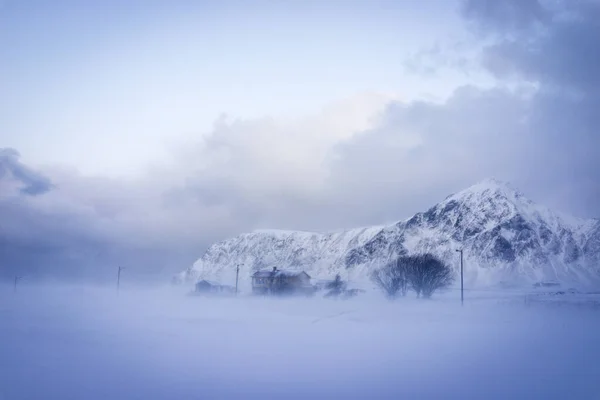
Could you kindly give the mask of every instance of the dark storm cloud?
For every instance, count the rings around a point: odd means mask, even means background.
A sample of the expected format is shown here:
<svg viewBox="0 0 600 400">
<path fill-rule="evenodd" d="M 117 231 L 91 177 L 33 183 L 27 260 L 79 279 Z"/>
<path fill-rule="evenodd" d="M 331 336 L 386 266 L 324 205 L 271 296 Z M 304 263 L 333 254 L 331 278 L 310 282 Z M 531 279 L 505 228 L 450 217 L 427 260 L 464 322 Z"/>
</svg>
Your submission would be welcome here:
<svg viewBox="0 0 600 400">
<path fill-rule="evenodd" d="M 200 249 L 209 243 L 190 234 L 182 220 L 189 220 L 191 225 L 197 221 L 194 217 L 188 217 L 189 208 L 178 207 L 175 214 L 168 207 L 160 207 L 162 188 L 145 188 L 141 182 L 127 185 L 115 180 L 83 177 L 76 174 L 47 172 L 57 181 L 56 190 L 50 190 L 50 179 L 35 172 L 29 167 L 18 161 L 18 153 L 12 150 L 3 150 L 0 180 L 0 279 L 21 275 L 30 280 L 46 279 L 50 277 L 61 279 L 113 280 L 116 265 L 128 266 L 129 277 L 135 276 L 137 281 L 156 278 L 157 274 L 165 278 L 164 271 L 183 268 L 194 260 Z"/>
<path fill-rule="evenodd" d="M 43 175 L 26 166 L 19 161 L 20 155 L 16 150 L 8 148 L 0 148 L 0 180 L 4 179 L 8 179 L 7 175 L 10 174 L 12 178 L 20 182 L 21 186 L 20 191 L 24 194 L 33 196 L 42 194 L 52 189 L 53 185 L 49 179 Z"/>
<path fill-rule="evenodd" d="M 484 64 L 493 72 L 503 76 L 509 73 L 530 80 L 564 89 L 575 89 L 585 93 L 590 92 L 597 93 L 600 82 L 600 73 L 597 66 L 600 61 L 600 2 L 593 0 L 578 0 L 550 3 L 544 8 L 540 2 L 532 0 L 493 1 L 489 0 L 469 0 L 463 3 L 463 10 L 466 16 L 477 23 L 481 29 L 499 35 L 496 41 L 485 50 L 484 57 Z M 543 28 L 536 31 L 522 31 L 521 27 L 529 26 L 536 21 L 543 22 Z"/>
<path fill-rule="evenodd" d="M 252 207 L 238 203 L 241 193 L 235 182 L 210 178 L 196 186 L 191 164 L 181 163 L 182 175 L 176 174 L 166 177 L 153 173 L 142 179 L 131 182 L 107 178 L 82 176 L 71 170 L 48 168 L 42 174 L 20 161 L 18 151 L 3 148 L 0 152 L 0 278 L 11 278 L 16 275 L 23 275 L 32 280 L 53 277 L 63 279 L 113 280 L 116 265 L 126 266 L 128 277 L 136 276 L 135 281 L 147 279 L 168 279 L 172 273 L 188 267 L 208 245 L 233 233 L 251 228 L 247 221 L 252 219 Z"/>
<path fill-rule="evenodd" d="M 593 0 L 560 1 L 556 2 L 519 1 L 496 2 L 480 0 L 469 0 L 464 3 L 464 13 L 482 29 L 495 33 L 496 39 L 483 50 L 483 66 L 500 79 L 507 78 L 529 81 L 539 88 L 528 104 L 528 129 L 536 138 L 538 145 L 533 157 L 545 160 L 554 178 L 540 176 L 551 188 L 557 181 L 572 182 L 561 186 L 565 192 L 578 193 L 579 205 L 595 216 L 600 215 L 600 209 L 596 200 L 600 194 L 600 162 L 597 155 L 600 144 L 600 133 L 597 128 L 600 124 L 600 68 L 600 2 Z M 536 30 L 524 30 L 524 26 L 543 22 L 543 27 Z"/>
<path fill-rule="evenodd" d="M 524 31 L 529 29 L 534 25 L 547 21 L 549 15 L 539 0 L 464 0 L 462 6 L 462 11 L 466 19 L 485 31 L 496 30 L 511 30 Z"/>
<path fill-rule="evenodd" d="M 576 91 L 576 94 L 597 96 L 600 85 L 600 73 L 597 67 L 600 60 L 600 3 L 588 1 L 575 1 L 553 12 L 552 23 L 547 24 L 541 33 L 530 36 L 516 35 L 510 30 L 500 31 L 508 36 L 487 48 L 484 54 L 485 65 L 493 72 L 499 75 L 511 74 L 560 89 Z"/>
</svg>

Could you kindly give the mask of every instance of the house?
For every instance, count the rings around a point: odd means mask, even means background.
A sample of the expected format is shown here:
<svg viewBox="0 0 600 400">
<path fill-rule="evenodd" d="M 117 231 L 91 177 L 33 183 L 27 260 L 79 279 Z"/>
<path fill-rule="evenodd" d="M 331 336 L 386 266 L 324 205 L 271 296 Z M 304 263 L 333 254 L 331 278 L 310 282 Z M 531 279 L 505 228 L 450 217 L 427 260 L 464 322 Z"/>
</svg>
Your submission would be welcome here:
<svg viewBox="0 0 600 400">
<path fill-rule="evenodd" d="M 216 282 L 211 281 L 203 279 L 199 281 L 195 284 L 195 292 L 198 294 L 235 294 L 235 288 L 226 285 L 222 285 Z"/>
<path fill-rule="evenodd" d="M 306 272 L 302 271 L 298 272 L 294 271 L 278 270 L 276 266 L 271 270 L 260 270 L 255 272 L 252 276 L 252 290 L 254 294 L 275 294 L 308 293 L 312 292 L 313 288 L 310 282 L 311 277 Z"/>
<path fill-rule="evenodd" d="M 324 290 L 327 286 L 329 284 L 334 280 L 330 279 L 313 279 L 313 286 L 318 290 Z"/>
</svg>

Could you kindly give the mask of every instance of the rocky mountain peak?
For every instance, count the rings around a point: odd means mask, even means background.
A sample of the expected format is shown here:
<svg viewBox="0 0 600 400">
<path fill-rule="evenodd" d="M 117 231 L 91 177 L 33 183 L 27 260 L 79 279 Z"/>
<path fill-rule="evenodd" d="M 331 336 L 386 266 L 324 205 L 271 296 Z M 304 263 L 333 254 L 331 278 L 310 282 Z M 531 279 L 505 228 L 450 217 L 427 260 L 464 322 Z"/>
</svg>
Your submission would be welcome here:
<svg viewBox="0 0 600 400">
<path fill-rule="evenodd" d="M 529 208 L 534 204 L 520 192 L 508 183 L 492 178 L 487 178 L 468 188 L 447 197 L 440 205 L 450 202 L 455 202 L 470 206 L 474 209 L 481 209 L 487 211 L 485 206 L 496 207 L 507 207 L 515 211 L 520 208 Z"/>
</svg>

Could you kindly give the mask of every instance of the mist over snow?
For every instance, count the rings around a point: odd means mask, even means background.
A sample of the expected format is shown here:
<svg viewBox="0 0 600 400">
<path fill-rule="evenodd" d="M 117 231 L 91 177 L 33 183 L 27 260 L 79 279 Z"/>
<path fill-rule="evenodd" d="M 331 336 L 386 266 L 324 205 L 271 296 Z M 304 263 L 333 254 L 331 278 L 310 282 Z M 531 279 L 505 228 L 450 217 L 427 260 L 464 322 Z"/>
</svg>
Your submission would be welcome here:
<svg viewBox="0 0 600 400">
<path fill-rule="evenodd" d="M 14 294 L 11 286 L 0 287 L 0 316 L 2 336 L 0 343 L 0 398 L 10 400 L 43 399 L 243 399 L 266 398 L 317 399 L 477 398 L 494 399 L 595 399 L 600 393 L 600 349 L 596 344 L 600 322 L 595 308 L 525 304 L 522 296 L 507 297 L 496 293 L 470 294 L 462 309 L 455 291 L 430 301 L 403 300 L 391 303 L 376 295 L 342 301 L 320 299 L 211 298 L 185 297 L 183 292 L 168 289 L 140 290 L 124 285 L 118 296 L 113 288 L 22 284 Z"/>
</svg>

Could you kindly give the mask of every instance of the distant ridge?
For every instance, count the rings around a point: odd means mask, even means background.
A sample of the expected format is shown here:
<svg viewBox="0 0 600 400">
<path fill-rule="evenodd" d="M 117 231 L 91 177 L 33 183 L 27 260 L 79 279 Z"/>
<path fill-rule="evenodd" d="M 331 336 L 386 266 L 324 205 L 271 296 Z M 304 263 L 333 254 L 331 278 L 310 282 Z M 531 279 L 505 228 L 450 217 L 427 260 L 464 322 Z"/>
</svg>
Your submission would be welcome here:
<svg viewBox="0 0 600 400">
<path fill-rule="evenodd" d="M 466 281 L 470 285 L 492 285 L 501 283 L 528 284 L 544 281 L 558 281 L 567 284 L 590 283 L 600 279 L 600 221 L 592 219 L 581 219 L 555 212 L 531 201 L 508 183 L 490 177 L 466 189 L 450 195 L 433 207 L 406 220 L 388 225 L 362 228 L 330 233 L 324 233 L 269 229 L 260 229 L 213 244 L 195 264 L 175 277 L 179 282 L 192 282 L 200 278 L 230 280 L 234 278 L 236 265 L 240 265 L 240 282 L 249 285 L 248 277 L 253 271 L 275 265 L 281 268 L 302 269 L 317 278 L 327 278 L 339 273 L 348 279 L 368 285 L 369 272 L 396 256 L 430 251 L 456 267 L 456 249 L 464 248 Z"/>
</svg>

